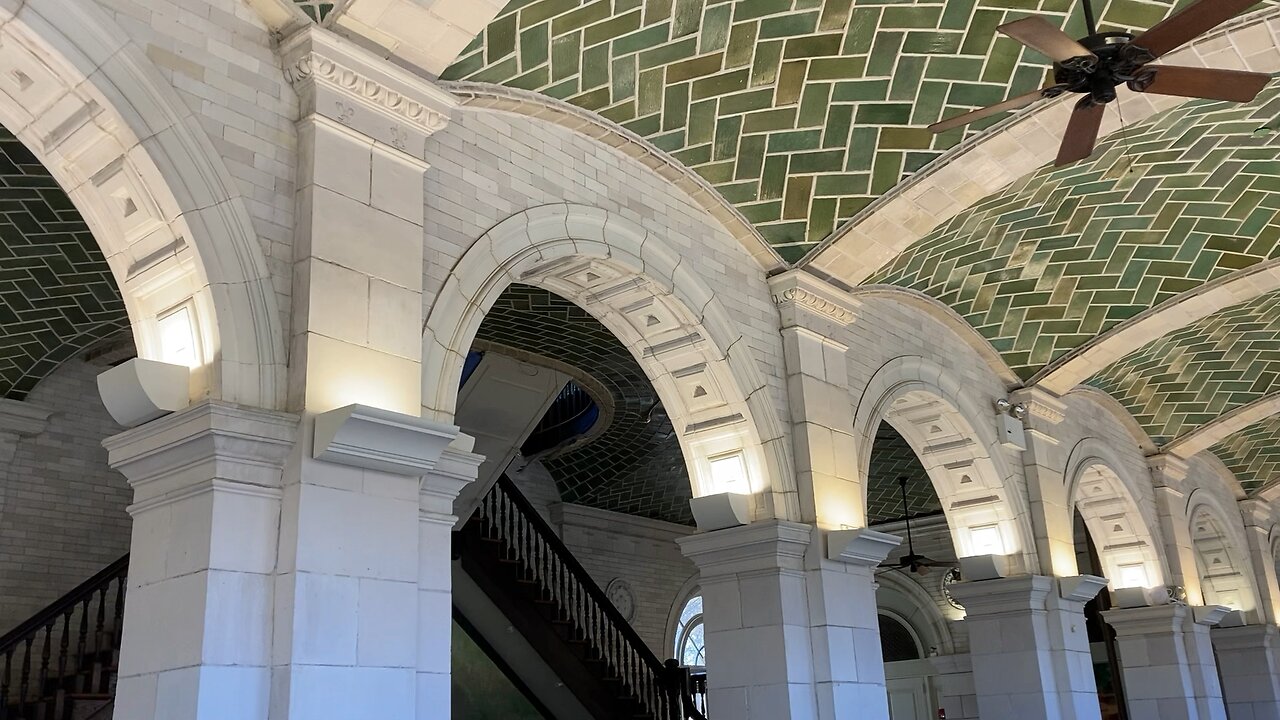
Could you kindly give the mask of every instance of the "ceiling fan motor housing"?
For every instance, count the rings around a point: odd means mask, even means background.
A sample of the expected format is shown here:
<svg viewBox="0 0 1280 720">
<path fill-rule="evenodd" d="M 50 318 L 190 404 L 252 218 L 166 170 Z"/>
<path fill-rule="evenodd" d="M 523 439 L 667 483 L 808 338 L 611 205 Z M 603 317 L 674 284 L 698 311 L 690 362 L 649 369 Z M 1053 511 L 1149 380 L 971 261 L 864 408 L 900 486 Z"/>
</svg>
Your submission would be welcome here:
<svg viewBox="0 0 1280 720">
<path fill-rule="evenodd" d="M 1145 65 L 1155 59 L 1150 52 L 1132 43 L 1133 35 L 1119 32 L 1106 32 L 1082 38 L 1079 43 L 1092 52 L 1095 57 L 1084 56 L 1053 64 L 1054 78 L 1062 91 L 1090 95 L 1096 104 L 1104 104 L 1114 101 L 1117 96 L 1115 88 L 1125 83 L 1135 90 L 1141 90 L 1150 84 L 1154 76 L 1152 71 L 1144 69 Z"/>
</svg>

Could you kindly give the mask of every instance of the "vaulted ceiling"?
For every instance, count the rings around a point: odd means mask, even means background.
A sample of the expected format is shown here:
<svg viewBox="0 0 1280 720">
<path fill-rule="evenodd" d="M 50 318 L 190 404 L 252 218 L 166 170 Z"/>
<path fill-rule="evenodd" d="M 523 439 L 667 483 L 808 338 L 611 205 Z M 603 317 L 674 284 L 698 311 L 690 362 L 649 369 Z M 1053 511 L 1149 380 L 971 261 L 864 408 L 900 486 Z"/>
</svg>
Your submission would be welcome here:
<svg viewBox="0 0 1280 720">
<path fill-rule="evenodd" d="M 0 397 L 20 400 L 61 363 L 129 327 L 123 301 L 103 255 L 80 214 L 44 166 L 8 131 L 0 126 Z"/>
<path fill-rule="evenodd" d="M 1254 491 L 1271 482 L 1280 454 L 1268 440 L 1280 426 L 1259 410 L 1275 403 L 1280 340 L 1276 335 L 1280 257 L 1280 88 L 1275 84 L 1249 105 L 1192 101 L 1152 115 L 1104 139 L 1091 159 L 1064 168 L 1040 168 L 929 229 L 878 269 L 851 282 L 911 287 L 951 307 L 987 339 L 1025 385 L 1055 379 L 1059 393 L 1082 381 L 1115 395 L 1161 447 L 1170 443 L 1211 449 Z M 966 138 L 984 139 L 1004 131 L 1003 117 L 933 137 L 924 127 L 938 119 L 1038 87 L 1045 78 L 1048 60 L 995 32 L 997 25 L 1035 12 L 1076 36 L 1085 35 L 1078 1 L 1066 0 L 511 0 L 441 76 L 446 79 L 496 84 L 532 91 L 597 113 L 666 152 L 719 191 L 788 262 L 809 261 L 846 221 L 907 186 L 909 180 Z M 1144 30 L 1188 2 L 1168 0 L 1096 0 L 1103 30 Z M 1258 24 L 1239 56 L 1277 55 L 1272 27 Z M 1220 35 L 1195 56 L 1212 64 L 1235 39 Z M 1188 300 L 1219 290 L 1209 309 L 1190 313 Z M 1270 18 L 1280 13 L 1273 0 L 1254 8 Z M 1223 430 L 1238 413 L 1252 413 L 1250 422 Z"/>
</svg>

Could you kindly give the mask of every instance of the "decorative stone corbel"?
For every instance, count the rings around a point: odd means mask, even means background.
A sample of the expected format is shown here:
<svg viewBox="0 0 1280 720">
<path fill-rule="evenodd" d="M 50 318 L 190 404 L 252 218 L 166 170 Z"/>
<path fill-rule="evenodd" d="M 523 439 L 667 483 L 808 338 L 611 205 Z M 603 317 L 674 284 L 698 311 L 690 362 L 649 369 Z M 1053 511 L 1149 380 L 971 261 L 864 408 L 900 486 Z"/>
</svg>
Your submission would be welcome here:
<svg viewBox="0 0 1280 720">
<path fill-rule="evenodd" d="M 897 536 L 864 528 L 858 529 L 831 531 L 827 533 L 827 559 L 859 565 L 871 566 L 880 564 L 894 548 L 901 544 L 902 538 Z"/>
<path fill-rule="evenodd" d="M 1080 575 L 1078 576 L 1059 578 L 1059 594 L 1062 599 L 1083 603 L 1093 599 L 1098 593 L 1108 585 L 1109 581 L 1103 577 L 1088 575 Z"/>
<path fill-rule="evenodd" d="M 422 476 L 433 469 L 445 449 L 458 435 L 458 427 L 383 409 L 353 404 L 315 416 L 313 457 L 328 462 L 407 476 Z"/>
</svg>

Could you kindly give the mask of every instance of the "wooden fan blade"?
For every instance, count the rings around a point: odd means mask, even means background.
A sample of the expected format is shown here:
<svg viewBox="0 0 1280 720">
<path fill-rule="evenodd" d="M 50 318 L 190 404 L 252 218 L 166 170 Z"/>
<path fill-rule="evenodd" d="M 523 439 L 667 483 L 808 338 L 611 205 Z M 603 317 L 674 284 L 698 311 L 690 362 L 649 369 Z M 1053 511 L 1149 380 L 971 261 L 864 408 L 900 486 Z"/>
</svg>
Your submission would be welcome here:
<svg viewBox="0 0 1280 720">
<path fill-rule="evenodd" d="M 1148 50 L 1155 58 L 1168 53 L 1256 4 L 1259 0 L 1200 0 L 1152 27 L 1144 33 L 1133 39 L 1130 43 Z"/>
<path fill-rule="evenodd" d="M 1055 86 L 1050 87 L 1008 99 L 1003 102 L 943 120 L 928 127 L 929 132 L 939 133 L 977 121 L 1000 113 L 1025 107 L 1042 98 L 1046 90 Z"/>
<path fill-rule="evenodd" d="M 1106 105 L 1095 103 L 1090 96 L 1085 96 L 1076 105 L 1065 133 L 1055 165 L 1062 166 L 1087 157 L 1092 154 L 1099 132 Z"/>
<path fill-rule="evenodd" d="M 1063 63 L 1076 58 L 1091 58 L 1094 64 L 1097 60 L 1096 56 L 1081 44 L 1039 16 L 1032 16 L 1014 22 L 999 26 L 998 31 L 1045 55 L 1056 62 Z"/>
<path fill-rule="evenodd" d="M 1149 83 L 1143 82 L 1138 84 L 1142 92 L 1183 97 L 1242 102 L 1252 101 L 1272 78 L 1267 74 L 1232 70 L 1175 66 L 1149 65 L 1145 68 L 1153 74 L 1153 78 Z"/>
</svg>

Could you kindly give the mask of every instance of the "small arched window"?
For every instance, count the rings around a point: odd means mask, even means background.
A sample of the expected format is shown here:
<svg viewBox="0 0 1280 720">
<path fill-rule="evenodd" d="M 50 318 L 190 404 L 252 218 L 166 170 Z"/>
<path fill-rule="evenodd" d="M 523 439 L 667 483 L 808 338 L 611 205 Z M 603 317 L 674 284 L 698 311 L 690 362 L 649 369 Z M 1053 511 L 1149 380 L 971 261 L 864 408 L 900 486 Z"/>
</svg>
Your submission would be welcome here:
<svg viewBox="0 0 1280 720">
<path fill-rule="evenodd" d="M 878 616 L 883 662 L 893 662 L 909 660 L 916 660 L 922 657 L 919 644 L 910 628 L 900 620 L 881 612 Z"/>
<path fill-rule="evenodd" d="M 686 602 L 681 611 L 676 629 L 674 643 L 674 656 L 682 666 L 700 668 L 706 666 L 706 657 L 703 618 L 703 600 L 700 594 L 695 594 Z"/>
</svg>

